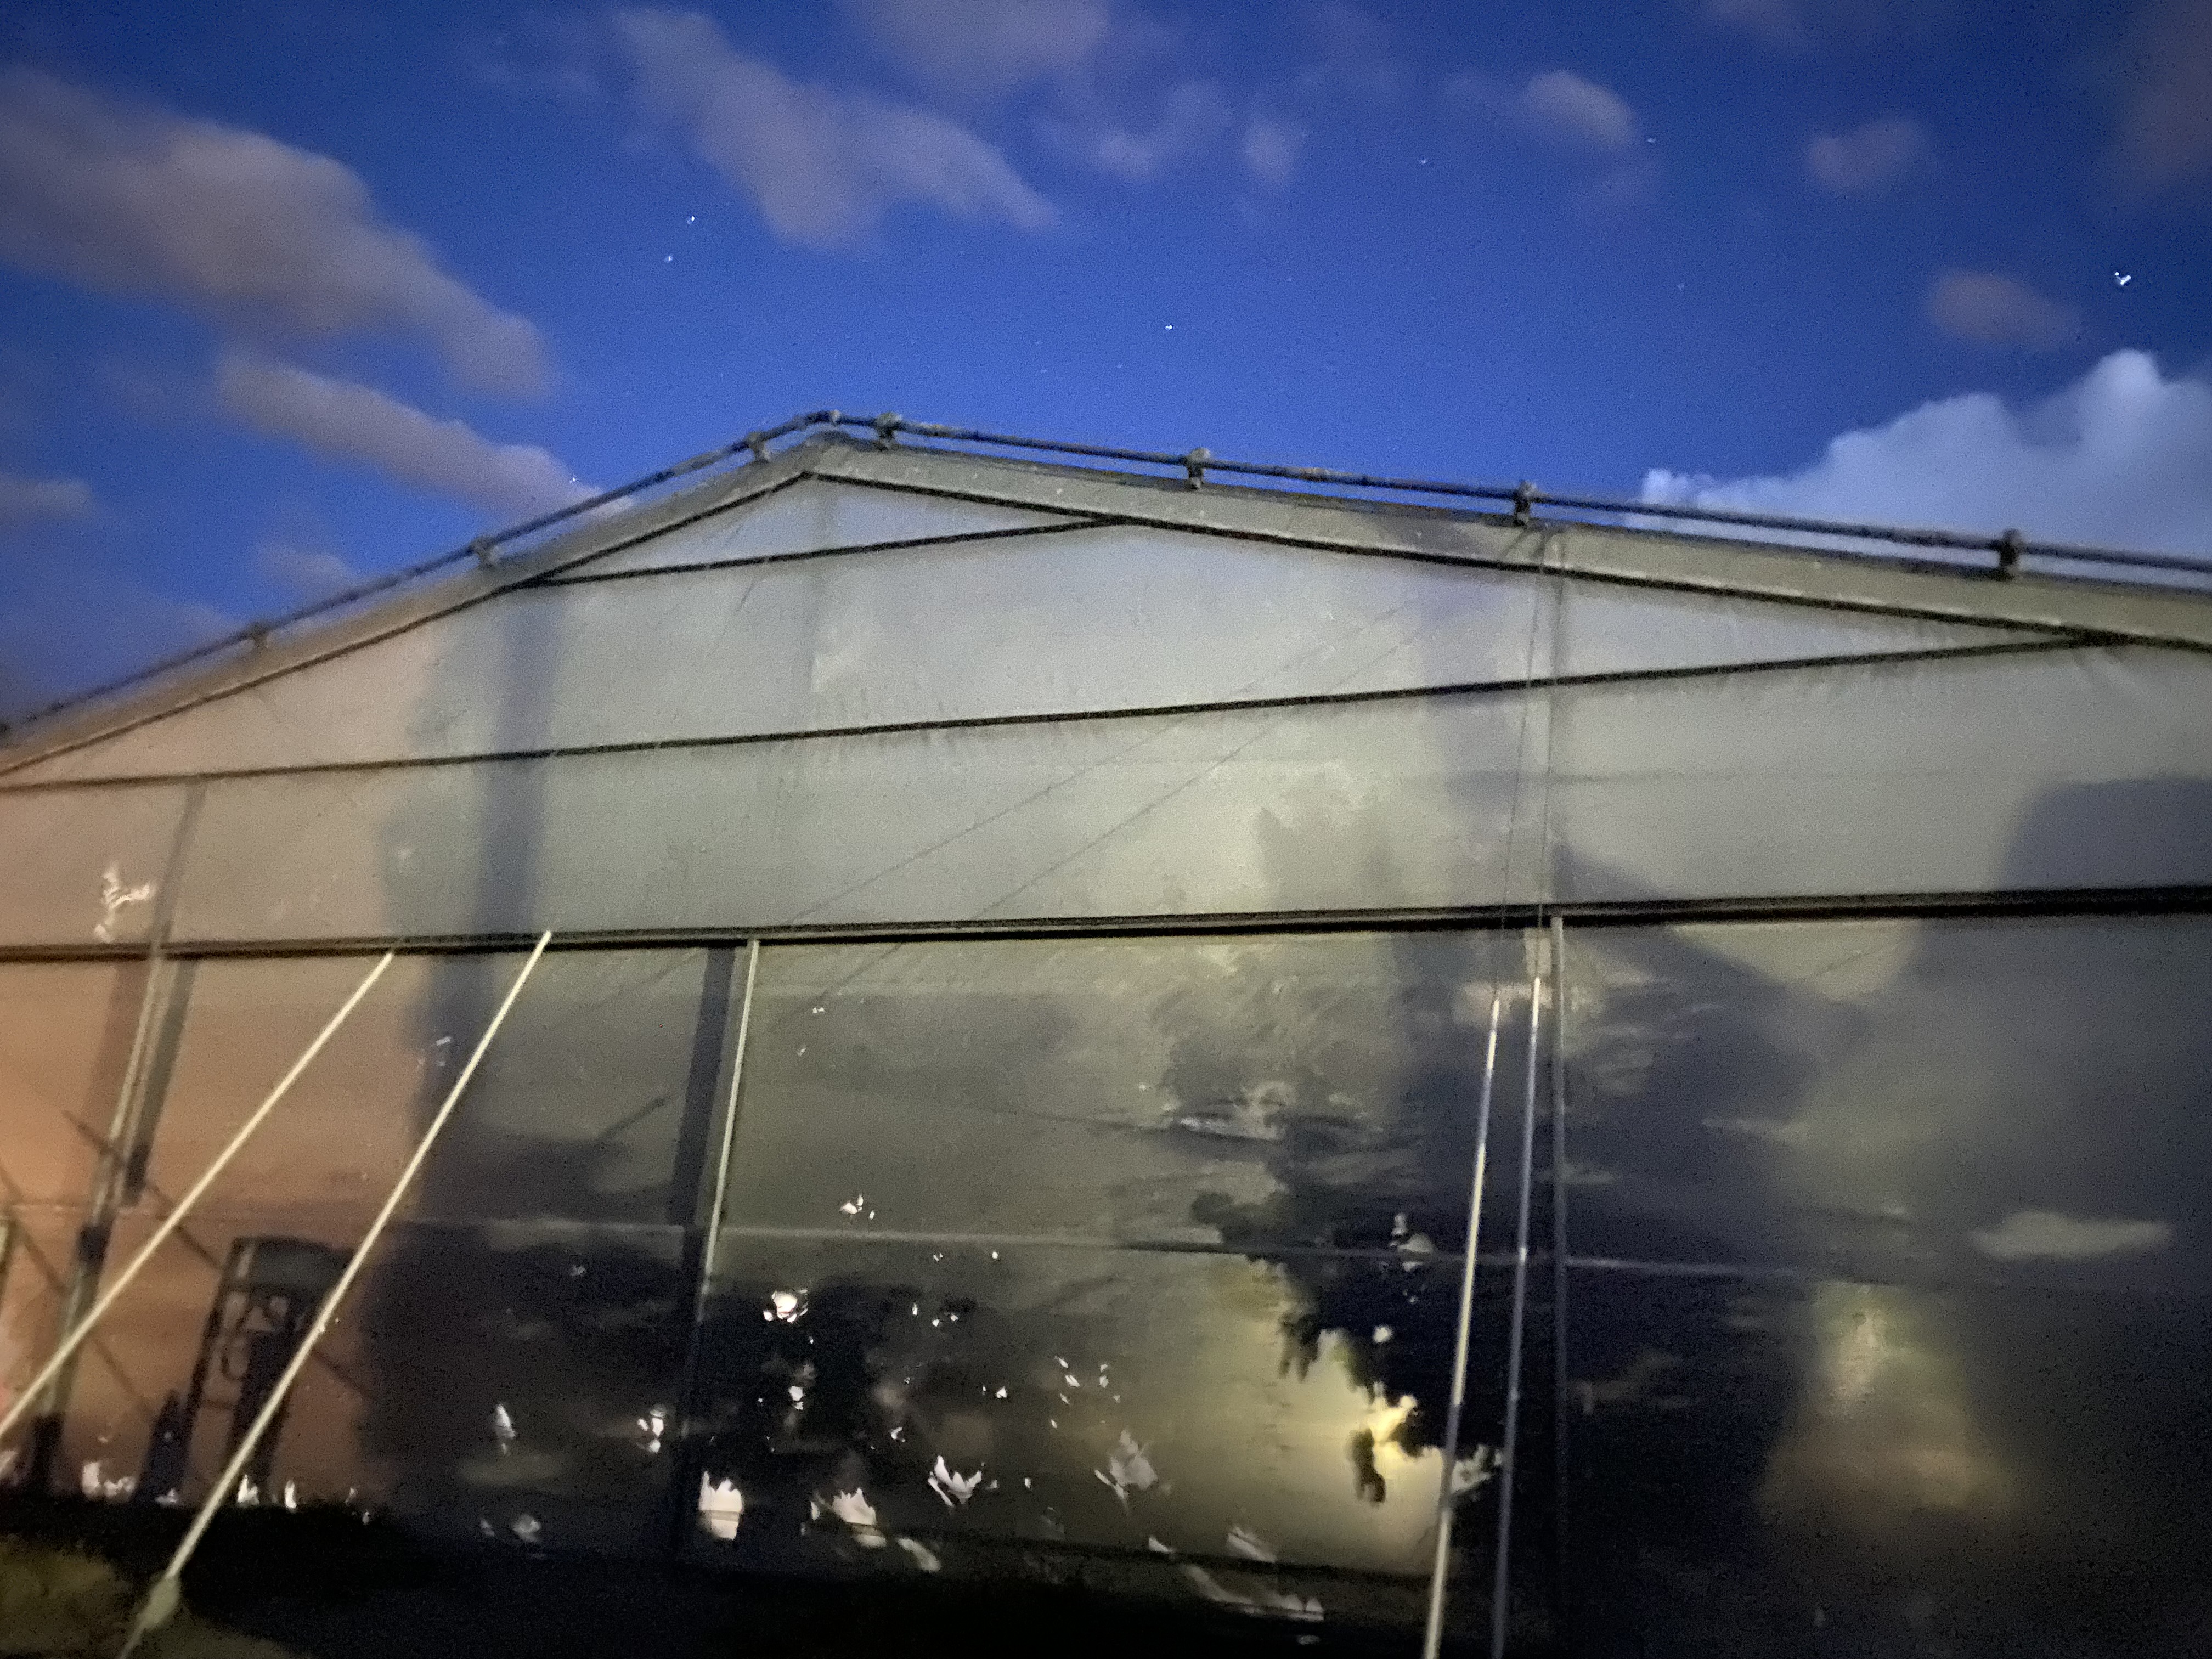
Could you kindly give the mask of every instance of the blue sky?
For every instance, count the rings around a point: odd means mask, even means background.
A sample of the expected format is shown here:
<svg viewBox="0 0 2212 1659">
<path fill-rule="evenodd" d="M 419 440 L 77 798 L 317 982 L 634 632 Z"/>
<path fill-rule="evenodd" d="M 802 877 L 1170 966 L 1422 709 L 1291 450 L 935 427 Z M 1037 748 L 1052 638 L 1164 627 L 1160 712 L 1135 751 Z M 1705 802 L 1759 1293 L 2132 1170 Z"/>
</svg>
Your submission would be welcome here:
<svg viewBox="0 0 2212 1659">
<path fill-rule="evenodd" d="M 23 702 L 446 546 L 582 485 L 615 483 L 809 406 L 878 410 L 1031 434 L 1414 474 L 1765 505 L 2212 552 L 2212 9 L 2197 1 L 1653 0 L 1648 5 L 1176 5 L 1170 0 L 855 0 L 717 9 L 230 3 L 111 9 L 18 2 L 0 23 L 0 703 Z"/>
</svg>

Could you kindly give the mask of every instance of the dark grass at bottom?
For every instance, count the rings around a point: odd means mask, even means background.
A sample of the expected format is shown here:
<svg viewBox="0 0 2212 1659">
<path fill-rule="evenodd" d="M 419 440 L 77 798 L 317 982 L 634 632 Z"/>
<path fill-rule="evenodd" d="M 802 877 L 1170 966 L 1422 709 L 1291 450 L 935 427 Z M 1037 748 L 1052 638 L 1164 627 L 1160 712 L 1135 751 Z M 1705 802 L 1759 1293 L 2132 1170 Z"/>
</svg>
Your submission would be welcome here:
<svg viewBox="0 0 2212 1659">
<path fill-rule="evenodd" d="M 1291 1659 L 1407 1653 L 1418 1647 L 1419 1632 L 1254 1619 L 1207 1606 L 1164 1603 L 1066 1585 L 910 1577 L 822 1580 L 720 1573 L 666 1562 L 426 1545 L 392 1524 L 337 1509 L 227 1510 L 207 1534 L 185 1575 L 185 1603 L 201 1618 L 318 1659 L 485 1659 L 513 1653 L 537 1659 L 764 1659 L 847 1654 L 894 1659 L 957 1653 L 964 1658 L 1142 1659 L 1187 1652 L 1212 1656 L 1283 1655 Z M 138 1583 L 159 1571 L 190 1518 L 174 1509 L 12 1496 L 0 1502 L 0 1534 L 99 1555 Z"/>
</svg>

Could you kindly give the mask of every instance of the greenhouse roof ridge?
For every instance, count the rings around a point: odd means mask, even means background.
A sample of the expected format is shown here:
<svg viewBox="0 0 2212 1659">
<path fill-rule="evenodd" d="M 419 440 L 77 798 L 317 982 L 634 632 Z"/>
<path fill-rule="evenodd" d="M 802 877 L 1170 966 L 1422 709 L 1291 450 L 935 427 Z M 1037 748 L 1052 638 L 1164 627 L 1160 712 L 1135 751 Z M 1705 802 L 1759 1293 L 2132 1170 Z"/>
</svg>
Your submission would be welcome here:
<svg viewBox="0 0 2212 1659">
<path fill-rule="evenodd" d="M 1005 461 L 1006 450 L 1046 458 L 1042 465 L 1127 480 L 1176 481 L 1195 490 L 1218 477 L 1322 487 L 1277 494 L 1340 502 L 1368 498 L 1376 506 L 1452 507 L 1455 503 L 1492 503 L 1506 509 L 1515 525 L 1611 523 L 1631 531 L 1714 526 L 1724 536 L 1745 530 L 1992 556 L 1987 565 L 1950 565 L 1948 574 L 1968 579 L 2010 578 L 2022 573 L 2024 560 L 2118 571 L 2170 572 L 2212 577 L 2212 555 L 2201 558 L 2031 540 L 2012 528 L 1990 535 L 1550 492 L 1525 481 L 1508 485 L 1396 477 L 1325 468 L 1221 459 L 1202 447 L 1174 453 L 1037 438 L 908 419 L 894 411 L 868 416 L 826 409 L 810 410 L 643 476 L 270 618 L 256 619 L 229 633 L 0 722 L 0 745 L 9 743 L 24 727 L 78 709 L 243 646 L 259 650 L 276 633 L 311 623 L 469 562 L 489 570 L 505 549 L 623 505 L 742 455 L 748 465 L 825 441 L 850 444 L 860 433 L 869 447 Z M 1875 549 L 1836 546 L 1759 543 L 1782 550 L 1889 562 L 1896 556 Z M 1166 478 L 1080 464 L 1099 460 L 1164 469 Z M 2204 597 L 2201 591 L 2158 585 L 2148 589 L 2172 597 Z M 2034 574 L 2063 577 L 2076 574 L 2063 568 Z"/>
</svg>

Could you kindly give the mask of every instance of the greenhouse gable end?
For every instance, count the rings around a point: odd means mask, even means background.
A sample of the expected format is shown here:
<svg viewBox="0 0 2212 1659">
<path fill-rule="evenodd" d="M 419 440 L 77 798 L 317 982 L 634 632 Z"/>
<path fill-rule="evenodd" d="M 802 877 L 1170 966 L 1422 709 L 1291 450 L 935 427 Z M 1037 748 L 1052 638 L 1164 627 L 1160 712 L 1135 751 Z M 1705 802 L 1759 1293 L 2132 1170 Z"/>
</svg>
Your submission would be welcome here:
<svg viewBox="0 0 2212 1659">
<path fill-rule="evenodd" d="M 1073 1581 L 1309 1635 L 1395 1632 L 1477 1652 L 1799 1653 L 1834 1622 L 1870 1654 L 2178 1653 L 2212 1626 L 2205 1377 L 2212 1372 L 2212 598 L 2181 571 L 2130 584 L 2086 562 L 1888 549 L 1745 526 L 1408 504 L 1403 493 L 1236 483 L 1200 453 L 1161 476 L 902 440 L 896 422 L 866 441 L 828 431 L 586 513 L 459 570 L 15 732 L 0 751 L 0 1389 L 7 1480 L 109 1502 L 201 1501 L 233 1450 L 264 1500 L 374 1508 L 429 1539 L 679 1559 L 763 1573 Z M 27 1396 L 43 1366 L 388 951 L 387 965 L 66 1363 Z M 437 1125 L 327 1334 L 310 1320 Z M 282 1417 L 245 1431 L 296 1359 Z"/>
</svg>

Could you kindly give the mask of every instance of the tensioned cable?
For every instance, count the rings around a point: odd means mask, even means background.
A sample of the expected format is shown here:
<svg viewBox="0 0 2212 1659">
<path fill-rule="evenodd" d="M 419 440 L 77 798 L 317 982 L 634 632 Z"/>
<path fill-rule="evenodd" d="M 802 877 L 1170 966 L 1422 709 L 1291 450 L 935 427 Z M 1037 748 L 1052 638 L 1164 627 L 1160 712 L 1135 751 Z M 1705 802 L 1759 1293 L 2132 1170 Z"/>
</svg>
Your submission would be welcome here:
<svg viewBox="0 0 2212 1659">
<path fill-rule="evenodd" d="M 147 1637 L 167 1623 L 181 1603 L 180 1574 L 287 1399 L 289 1394 L 429 1153 L 553 937 L 549 932 L 541 934 L 470 1056 L 335 1283 L 325 1296 L 294 1354 L 273 1383 L 267 1398 L 213 1485 L 179 1546 L 140 1602 L 118 1658 L 127 1659 Z"/>
<path fill-rule="evenodd" d="M 1513 910 L 1512 879 L 1528 763 L 1529 723 L 1534 706 L 1537 647 L 1545 611 L 1540 604 L 1531 608 L 1521 690 L 1522 702 L 1515 749 L 1514 782 L 1509 805 L 1498 901 L 1491 936 L 1493 999 L 1478 1114 L 1478 1132 L 1455 1346 L 1455 1358 L 1440 1473 L 1437 1530 L 1422 1652 L 1423 1659 L 1437 1659 L 1443 1641 L 1450 1535 L 1457 1499 L 1458 1437 L 1464 1401 L 1480 1243 L 1478 1233 L 1486 1168 L 1497 1039 L 1504 996 L 1496 955 Z M 1504 1579 L 1510 1506 L 1506 1498 L 1513 1475 L 1510 1455 L 1502 1453 L 1496 1476 L 1502 1486 L 1493 1607 L 1493 1645 L 1502 1644 L 1504 1624 Z M 1560 594 L 1555 592 L 1552 609 L 1553 670 L 1557 667 Z M 1523 1243 L 1525 1247 L 1528 1158 L 1525 1148 L 1522 1179 Z M 1540 991 L 1540 976 L 1531 981 L 1532 1015 Z M 1548 540 L 1539 544 L 1539 568 L 1548 561 Z M 1533 1026 L 1528 1065 L 1534 1066 Z M 1539 894 L 1545 881 L 1540 848 Z M 1547 704 L 1547 753 L 1550 710 Z"/>
<path fill-rule="evenodd" d="M 1442 1445 L 1443 1464 L 1437 1508 L 1437 1530 L 1422 1651 L 1425 1659 L 1436 1659 L 1442 1643 L 1451 1536 L 1461 1490 L 1457 1450 L 1465 1395 L 1482 1200 L 1486 1176 L 1486 1154 L 1503 999 L 1502 991 L 1493 986 L 1477 1114 L 1477 1146 L 1470 1190 L 1450 1389 Z"/>
</svg>

